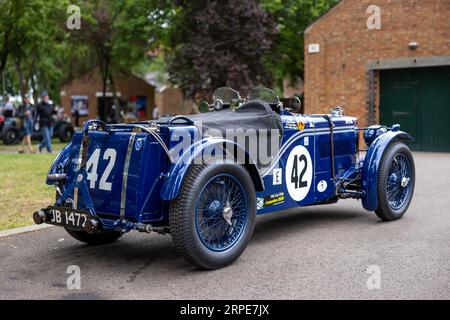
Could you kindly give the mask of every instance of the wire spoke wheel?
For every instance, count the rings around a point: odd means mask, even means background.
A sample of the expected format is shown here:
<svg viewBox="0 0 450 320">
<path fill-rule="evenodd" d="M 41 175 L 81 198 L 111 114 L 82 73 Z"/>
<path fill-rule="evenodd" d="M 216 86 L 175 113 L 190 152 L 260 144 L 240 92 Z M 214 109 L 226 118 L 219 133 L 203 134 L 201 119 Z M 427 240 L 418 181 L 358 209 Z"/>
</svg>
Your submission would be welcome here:
<svg viewBox="0 0 450 320">
<path fill-rule="evenodd" d="M 200 239 L 207 248 L 214 251 L 224 251 L 232 247 L 242 234 L 247 220 L 246 217 L 248 212 L 246 192 L 241 183 L 233 176 L 226 174 L 218 174 L 209 180 L 203 188 L 196 202 L 195 215 L 196 230 Z"/>
<path fill-rule="evenodd" d="M 405 203 L 409 193 L 411 189 L 411 167 L 408 159 L 402 154 L 397 154 L 394 158 L 392 162 L 391 166 L 389 170 L 386 189 L 387 197 L 388 202 L 390 207 L 395 210 L 399 210 Z"/>
<path fill-rule="evenodd" d="M 413 196 L 415 184 L 415 166 L 413 157 L 408 147 L 404 143 L 396 142 L 389 146 L 384 152 L 380 162 L 379 170 L 377 181 L 378 203 L 378 207 L 375 211 L 379 218 L 385 221 L 392 221 L 401 218 L 407 210 L 411 202 Z"/>
<path fill-rule="evenodd" d="M 252 178 L 245 167 L 234 163 L 216 163 L 212 160 L 202 165 L 192 165 L 187 172 L 180 190 L 178 197 L 171 202 L 169 212 L 169 220 L 171 235 L 177 249 L 187 261 L 200 268 L 209 270 L 224 267 L 234 262 L 243 253 L 251 238 L 254 229 L 257 206 L 256 201 L 256 192 Z"/>
</svg>

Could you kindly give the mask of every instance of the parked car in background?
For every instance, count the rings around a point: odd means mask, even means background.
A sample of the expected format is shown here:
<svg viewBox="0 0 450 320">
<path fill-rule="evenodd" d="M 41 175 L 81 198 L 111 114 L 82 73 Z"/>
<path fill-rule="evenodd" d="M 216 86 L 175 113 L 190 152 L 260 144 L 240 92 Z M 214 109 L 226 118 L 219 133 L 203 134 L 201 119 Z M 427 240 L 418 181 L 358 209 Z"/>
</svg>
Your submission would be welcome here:
<svg viewBox="0 0 450 320">
<path fill-rule="evenodd" d="M 6 116 L 0 115 L 0 137 L 3 142 L 8 145 L 14 144 L 18 143 L 20 138 L 19 134 L 19 130 L 16 125 L 15 120 L 17 118 L 4 117 Z"/>
<path fill-rule="evenodd" d="M 0 139 L 7 145 L 18 144 L 21 140 L 23 136 L 20 119 L 16 117 L 8 117 L 0 116 Z M 53 136 L 54 138 L 58 138 L 62 143 L 70 142 L 73 136 L 75 131 L 73 126 L 68 119 L 61 119 L 55 121 Z M 35 121 L 33 129 L 32 140 L 41 140 L 42 136 L 37 121 Z"/>
</svg>

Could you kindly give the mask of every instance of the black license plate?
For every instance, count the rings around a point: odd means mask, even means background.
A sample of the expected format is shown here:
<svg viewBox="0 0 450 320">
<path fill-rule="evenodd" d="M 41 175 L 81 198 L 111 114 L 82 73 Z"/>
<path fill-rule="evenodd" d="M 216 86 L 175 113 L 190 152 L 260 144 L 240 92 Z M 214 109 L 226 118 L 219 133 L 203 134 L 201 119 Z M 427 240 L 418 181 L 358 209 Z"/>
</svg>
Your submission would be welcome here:
<svg viewBox="0 0 450 320">
<path fill-rule="evenodd" d="M 86 224 L 87 220 L 91 217 L 90 213 L 77 210 L 70 208 L 54 207 L 50 207 L 45 210 L 46 216 L 46 223 L 61 226 L 67 227 L 71 229 L 83 230 L 86 228 Z"/>
</svg>

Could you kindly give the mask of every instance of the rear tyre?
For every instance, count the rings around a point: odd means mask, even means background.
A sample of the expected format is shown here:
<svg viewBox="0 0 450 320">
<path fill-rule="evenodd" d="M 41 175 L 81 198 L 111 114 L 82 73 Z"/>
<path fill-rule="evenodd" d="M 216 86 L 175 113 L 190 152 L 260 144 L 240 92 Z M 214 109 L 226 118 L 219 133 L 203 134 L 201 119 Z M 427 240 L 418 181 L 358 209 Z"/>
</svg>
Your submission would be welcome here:
<svg viewBox="0 0 450 320">
<path fill-rule="evenodd" d="M 19 142 L 20 138 L 19 130 L 16 128 L 10 128 L 6 130 L 3 135 L 3 140 L 5 145 L 11 145 L 16 144 Z"/>
<path fill-rule="evenodd" d="M 414 191 L 415 183 L 415 164 L 410 150 L 404 143 L 398 142 L 391 145 L 384 153 L 381 162 L 377 183 L 379 207 L 376 209 L 376 213 L 379 218 L 385 221 L 393 221 L 401 218 L 407 210 L 411 202 Z"/>
<path fill-rule="evenodd" d="M 189 263 L 203 269 L 215 269 L 227 266 L 232 263 L 242 254 L 249 242 L 254 228 L 256 212 L 256 195 L 252 179 L 244 167 L 236 164 L 217 164 L 212 163 L 201 165 L 193 165 L 186 174 L 180 193 L 170 206 L 169 220 L 171 235 L 177 249 Z"/>
<path fill-rule="evenodd" d="M 83 242 L 89 245 L 100 245 L 112 243 L 121 237 L 122 233 L 115 231 L 105 231 L 97 233 L 90 234 L 85 231 L 77 231 L 65 228 L 65 230 L 74 238 L 79 241 Z"/>
</svg>

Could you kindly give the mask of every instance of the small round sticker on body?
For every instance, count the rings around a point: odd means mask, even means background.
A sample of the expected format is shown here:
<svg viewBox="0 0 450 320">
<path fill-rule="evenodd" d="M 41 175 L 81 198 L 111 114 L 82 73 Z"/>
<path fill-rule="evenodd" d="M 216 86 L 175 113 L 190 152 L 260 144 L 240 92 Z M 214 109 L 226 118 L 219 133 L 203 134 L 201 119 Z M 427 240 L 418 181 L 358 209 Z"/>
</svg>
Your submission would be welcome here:
<svg viewBox="0 0 450 320">
<path fill-rule="evenodd" d="M 325 192 L 327 189 L 327 182 L 324 180 L 323 180 L 319 182 L 317 186 L 317 191 L 321 193 Z"/>
</svg>

